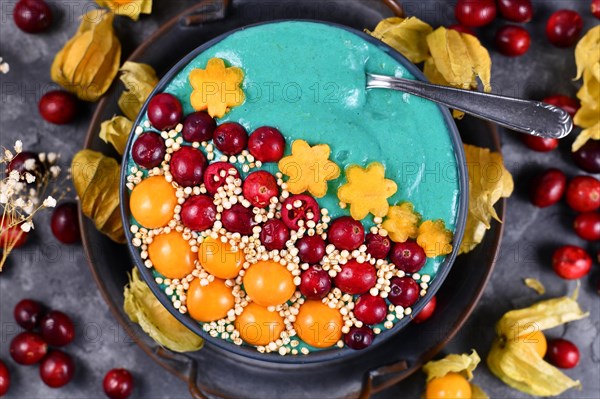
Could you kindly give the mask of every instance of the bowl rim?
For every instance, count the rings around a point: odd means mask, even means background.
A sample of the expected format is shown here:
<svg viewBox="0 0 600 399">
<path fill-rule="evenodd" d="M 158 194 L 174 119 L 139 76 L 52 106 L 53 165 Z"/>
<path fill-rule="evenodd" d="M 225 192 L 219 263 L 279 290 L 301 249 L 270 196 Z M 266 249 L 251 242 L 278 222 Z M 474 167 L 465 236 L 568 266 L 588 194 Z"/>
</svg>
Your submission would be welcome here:
<svg viewBox="0 0 600 399">
<path fill-rule="evenodd" d="M 259 26 L 276 24 L 284 22 L 301 22 L 329 26 L 349 32 L 378 47 L 409 71 L 418 80 L 425 82 L 429 81 L 420 70 L 400 53 L 385 43 L 361 31 L 341 24 L 311 19 L 277 19 L 252 24 L 237 28 L 224 33 L 200 45 L 181 59 L 163 76 L 147 98 L 134 122 L 122 159 L 119 188 L 120 207 L 128 251 L 140 273 L 156 298 L 181 323 L 209 343 L 221 349 L 246 358 L 278 364 L 302 364 L 328 362 L 345 360 L 358 356 L 365 352 L 353 350 L 347 347 L 341 348 L 334 347 L 304 355 L 296 355 L 282 356 L 277 353 L 260 353 L 253 347 L 242 345 L 236 345 L 228 341 L 211 337 L 201 326 L 187 314 L 182 314 L 173 307 L 171 301 L 154 280 L 151 270 L 144 265 L 138 250 L 132 243 L 133 236 L 130 229 L 129 192 L 126 186 L 128 171 L 128 161 L 135 136 L 134 132 L 146 111 L 151 98 L 164 90 L 178 73 L 203 52 L 235 33 Z M 457 256 L 465 229 L 468 206 L 468 177 L 463 143 L 454 120 L 447 107 L 437 104 L 438 108 L 441 112 L 449 133 L 454 152 L 458 174 L 459 197 L 453 242 L 453 250 L 440 265 L 433 281 L 429 286 L 426 294 L 412 307 L 413 313 L 418 313 L 435 294 L 446 278 Z M 410 323 L 411 317 L 404 317 L 388 330 L 382 331 L 367 350 L 377 347 Z"/>
</svg>

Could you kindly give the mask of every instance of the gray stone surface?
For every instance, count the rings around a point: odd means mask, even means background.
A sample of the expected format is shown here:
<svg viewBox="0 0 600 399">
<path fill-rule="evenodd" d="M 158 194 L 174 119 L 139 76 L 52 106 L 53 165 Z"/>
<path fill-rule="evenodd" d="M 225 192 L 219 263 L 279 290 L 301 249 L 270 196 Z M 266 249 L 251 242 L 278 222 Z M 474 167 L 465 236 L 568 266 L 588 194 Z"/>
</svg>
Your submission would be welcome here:
<svg viewBox="0 0 600 399">
<path fill-rule="evenodd" d="M 8 398 L 102 398 L 102 378 L 107 370 L 114 367 L 125 367 L 133 371 L 136 379 L 135 398 L 189 398 L 186 385 L 156 365 L 132 342 L 111 316 L 94 283 L 80 245 L 62 246 L 51 235 L 48 212 L 37 218 L 36 230 L 27 246 L 13 254 L 0 278 L 0 358 L 7 362 L 12 375 L 12 388 Z M 463 352 L 475 348 L 484 358 L 492 341 L 494 322 L 507 310 L 532 303 L 540 297 L 521 283 L 524 277 L 537 277 L 548 289 L 547 297 L 563 295 L 573 291 L 577 284 L 558 279 L 551 270 L 550 258 L 554 248 L 563 244 L 577 244 L 596 252 L 598 244 L 585 243 L 573 234 L 570 227 L 574 214 L 563 204 L 541 210 L 533 208 L 527 201 L 528 182 L 533 174 L 552 165 L 561 168 L 570 176 L 580 173 L 571 163 L 569 151 L 571 137 L 562 143 L 559 151 L 548 154 L 533 153 L 524 147 L 515 133 L 503 132 L 503 149 L 506 165 L 515 176 L 516 190 L 508 205 L 505 237 L 495 272 L 481 302 L 465 326 L 444 352 Z M 27 35 L 18 30 L 12 22 L 13 0 L 0 2 L 0 56 L 10 63 L 11 73 L 0 77 L 0 145 L 11 146 L 16 138 L 23 140 L 25 149 L 61 152 L 65 164 L 81 146 L 94 105 L 84 105 L 76 122 L 63 127 L 48 124 L 38 116 L 37 99 L 53 86 L 49 76 L 49 67 L 55 54 L 76 29 L 79 15 L 91 7 L 93 1 L 63 0 L 52 2 L 56 20 L 50 32 L 39 35 Z M 575 94 L 578 84 L 570 80 L 575 74 L 572 49 L 557 49 L 548 44 L 544 36 L 545 21 L 552 11 L 562 8 L 575 8 L 585 17 L 585 30 L 599 23 L 589 14 L 589 0 L 559 1 L 535 1 L 535 19 L 528 27 L 534 37 L 531 49 L 525 56 L 513 59 L 503 57 L 492 50 L 494 92 L 538 99 L 553 93 Z M 66 349 L 75 359 L 78 368 L 75 380 L 64 389 L 50 390 L 39 379 L 37 367 L 17 367 L 8 354 L 8 344 L 18 329 L 12 318 L 13 305 L 23 297 L 35 298 L 72 316 L 77 326 L 77 339 Z M 589 318 L 548 332 L 549 337 L 565 337 L 576 343 L 582 352 L 581 364 L 567 374 L 582 381 L 584 389 L 567 392 L 563 398 L 600 398 L 600 302 L 594 288 L 600 272 L 596 263 L 591 276 L 582 280 L 580 304 L 591 313 Z M 116 24 L 126 55 L 163 22 L 194 2 L 155 0 L 155 12 L 137 23 L 118 17 Z M 453 23 L 452 2 L 413 1 L 404 3 L 409 12 L 433 23 Z M 528 396 L 506 387 L 481 364 L 474 380 L 494 398 L 524 398 Z M 383 398 L 418 398 L 422 389 L 423 377 L 419 373 L 377 397 Z M 491 49 L 494 30 L 505 21 L 497 20 L 493 26 L 481 30 L 481 39 Z"/>
</svg>

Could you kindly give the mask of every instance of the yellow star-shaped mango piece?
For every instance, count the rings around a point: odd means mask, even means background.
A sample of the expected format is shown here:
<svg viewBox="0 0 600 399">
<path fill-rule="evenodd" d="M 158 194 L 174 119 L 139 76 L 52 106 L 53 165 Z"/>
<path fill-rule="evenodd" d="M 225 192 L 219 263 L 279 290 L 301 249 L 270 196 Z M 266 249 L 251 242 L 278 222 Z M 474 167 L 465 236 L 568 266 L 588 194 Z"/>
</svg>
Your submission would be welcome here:
<svg viewBox="0 0 600 399">
<path fill-rule="evenodd" d="M 190 72 L 189 77 L 190 83 L 193 89 L 190 99 L 192 107 L 197 111 L 207 111 L 211 116 L 220 118 L 224 116 L 232 107 L 241 105 L 245 101 L 245 96 L 241 87 L 244 77 L 243 71 L 237 67 L 226 67 L 224 60 L 217 58 L 211 58 L 207 64 L 206 69 L 194 69 Z"/>
<path fill-rule="evenodd" d="M 393 181 L 385 178 L 385 170 L 383 165 L 377 162 L 373 162 L 365 168 L 356 165 L 352 165 L 346 169 L 346 175 L 348 182 L 340 187 L 338 191 L 338 197 L 340 201 L 349 204 L 351 216 L 356 220 L 361 220 L 371 213 L 375 216 L 382 217 L 388 213 L 389 205 L 387 199 L 397 192 L 397 184 Z"/>
<path fill-rule="evenodd" d="M 443 220 L 428 220 L 419 225 L 417 240 L 417 244 L 423 248 L 427 256 L 428 257 L 433 258 L 442 255 L 446 255 L 451 253 L 453 249 L 451 243 L 453 236 L 452 232 L 447 229 Z"/>
<path fill-rule="evenodd" d="M 421 219 L 421 215 L 414 211 L 413 203 L 407 202 L 402 203 L 402 204 L 390 207 L 382 226 L 388 233 L 389 236 L 392 241 L 401 243 L 406 241 L 410 238 L 415 239 L 418 234 L 418 226 Z"/>
<path fill-rule="evenodd" d="M 319 144 L 311 147 L 305 140 L 295 140 L 292 144 L 291 150 L 292 154 L 280 160 L 278 164 L 279 170 L 285 175 L 289 177 L 287 181 L 288 191 L 293 194 L 300 194 L 307 191 L 316 197 L 323 197 L 327 192 L 327 181 L 335 179 L 340 176 L 340 169 L 337 164 L 329 160 L 330 152 L 330 147 L 325 144 Z"/>
</svg>

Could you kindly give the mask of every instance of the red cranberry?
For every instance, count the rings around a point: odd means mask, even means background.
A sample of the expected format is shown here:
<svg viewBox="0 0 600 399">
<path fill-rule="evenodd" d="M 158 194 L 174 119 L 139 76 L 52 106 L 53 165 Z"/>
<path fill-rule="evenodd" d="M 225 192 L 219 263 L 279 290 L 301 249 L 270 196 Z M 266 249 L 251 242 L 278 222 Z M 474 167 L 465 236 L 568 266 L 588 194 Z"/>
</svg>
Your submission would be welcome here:
<svg viewBox="0 0 600 399">
<path fill-rule="evenodd" d="M 167 93 L 162 93 L 154 96 L 150 101 L 148 105 L 148 118 L 153 127 L 161 131 L 172 129 L 176 127 L 183 117 L 183 111 L 181 103 L 174 95 Z"/>
<path fill-rule="evenodd" d="M 46 354 L 49 347 L 39 334 L 31 332 L 22 332 L 14 337 L 11 342 L 9 351 L 11 356 L 16 363 L 23 365 L 31 365 L 39 362 Z"/>
<path fill-rule="evenodd" d="M 600 0 L 592 0 L 591 5 L 591 11 L 594 16 L 599 19 L 600 19 Z"/>
<path fill-rule="evenodd" d="M 542 208 L 550 206 L 558 202 L 564 194 L 567 180 L 565 174 L 561 171 L 557 169 L 548 169 L 533 181 L 531 192 L 531 202 L 536 206 Z"/>
<path fill-rule="evenodd" d="M 73 361 L 70 355 L 58 350 L 53 350 L 44 359 L 40 367 L 40 376 L 43 382 L 48 386 L 52 388 L 59 388 L 69 383 L 73 377 L 75 369 Z"/>
<path fill-rule="evenodd" d="M 429 319 L 433 314 L 435 312 L 437 301 L 435 296 L 434 295 L 431 299 L 422 309 L 417 315 L 413 316 L 413 321 L 417 324 L 419 324 Z"/>
<path fill-rule="evenodd" d="M 344 216 L 336 219 L 330 224 L 327 236 L 329 242 L 337 247 L 338 249 L 352 251 L 358 248 L 364 242 L 364 238 L 365 233 L 363 225 L 349 216 Z"/>
<path fill-rule="evenodd" d="M 555 366 L 560 368 L 567 369 L 573 368 L 578 365 L 580 358 L 580 353 L 576 345 L 570 341 L 563 339 L 554 339 L 548 341 L 548 348 L 546 357 L 549 362 Z"/>
<path fill-rule="evenodd" d="M 557 249 L 553 255 L 552 262 L 555 273 L 561 278 L 569 280 L 578 279 L 583 277 L 588 274 L 591 268 L 592 262 L 591 258 L 584 249 L 576 246 L 567 245 Z"/>
<path fill-rule="evenodd" d="M 402 270 L 408 273 L 413 273 L 417 272 L 425 265 L 427 258 L 424 249 L 415 242 L 413 241 L 407 241 L 403 243 L 394 243 L 390 255 L 390 259 L 399 270 Z"/>
<path fill-rule="evenodd" d="M 419 297 L 420 288 L 417 282 L 411 277 L 406 276 L 404 277 L 393 277 L 390 281 L 390 291 L 388 295 L 388 298 L 391 303 L 397 306 L 401 306 L 405 308 L 412 306 L 417 301 Z"/>
<path fill-rule="evenodd" d="M 455 15 L 460 24 L 469 27 L 480 27 L 490 23 L 496 18 L 496 3 L 492 0 L 458 0 L 455 7 Z"/>
<path fill-rule="evenodd" d="M 103 382 L 103 388 L 106 395 L 111 399 L 127 399 L 132 393 L 134 386 L 134 382 L 133 377 L 129 371 L 125 369 L 111 369 L 105 376 Z"/>
<path fill-rule="evenodd" d="M 343 266 L 334 279 L 334 283 L 339 289 L 345 293 L 353 295 L 366 293 L 373 287 L 374 287 L 377 281 L 376 271 L 373 265 L 369 263 L 360 263 L 355 260 L 350 260 Z"/>
<path fill-rule="evenodd" d="M 278 162 L 283 156 L 285 148 L 285 139 L 278 129 L 266 126 L 257 129 L 250 135 L 248 143 L 248 148 L 251 155 L 258 160 L 262 162 Z"/>
<path fill-rule="evenodd" d="M 211 195 L 215 195 L 220 187 L 227 185 L 227 177 L 231 176 L 235 179 L 239 178 L 240 176 L 239 172 L 234 165 L 228 162 L 215 162 L 208 165 L 204 174 L 204 186 Z"/>
<path fill-rule="evenodd" d="M 546 138 L 525 134 L 521 135 L 522 140 L 526 146 L 535 151 L 540 152 L 549 152 L 557 148 L 559 144 L 559 140 L 554 138 Z"/>
<path fill-rule="evenodd" d="M 28 172 L 36 176 L 36 177 L 40 176 L 44 173 L 46 169 L 44 164 L 40 160 L 37 153 L 25 151 L 18 154 L 14 156 L 12 160 L 10 161 L 6 170 L 6 173 L 8 176 L 11 171 L 15 170 L 19 172 L 20 176 L 24 176 L 25 173 Z M 25 168 L 28 161 L 33 164 L 31 168 Z"/>
<path fill-rule="evenodd" d="M 353 311 L 357 319 L 368 325 L 373 325 L 381 323 L 385 320 L 387 313 L 387 305 L 385 300 L 379 296 L 374 296 L 368 293 L 360 296 L 357 300 Z"/>
<path fill-rule="evenodd" d="M 42 337 L 49 345 L 56 346 L 65 346 L 72 342 L 75 336 L 75 332 L 73 323 L 69 316 L 59 311 L 51 311 L 42 319 L 40 328 Z"/>
<path fill-rule="evenodd" d="M 10 387 L 10 373 L 8 369 L 2 360 L 0 360 L 0 397 L 5 395 L 8 391 Z"/>
<path fill-rule="evenodd" d="M 527 52 L 531 43 L 531 38 L 529 32 L 523 27 L 512 25 L 506 25 L 497 30 L 495 38 L 496 47 L 498 48 L 499 52 L 506 56 L 521 56 Z"/>
<path fill-rule="evenodd" d="M 54 235 L 59 241 L 65 244 L 70 244 L 78 242 L 81 240 L 78 211 L 76 203 L 72 202 L 67 202 L 56 207 L 53 212 L 51 220 L 51 228 Z"/>
<path fill-rule="evenodd" d="M 312 266 L 301 274 L 301 283 L 299 287 L 301 293 L 309 300 L 316 300 L 324 298 L 328 294 L 331 289 L 332 283 L 329 274 L 320 267 L 316 266 Z"/>
<path fill-rule="evenodd" d="M 390 238 L 386 236 L 385 237 L 378 234 L 368 233 L 365 240 L 366 248 L 366 252 L 376 259 L 385 259 L 388 255 L 390 251 L 392 244 Z"/>
<path fill-rule="evenodd" d="M 350 328 L 349 332 L 344 336 L 344 343 L 350 348 L 356 350 L 360 350 L 366 348 L 372 344 L 374 338 L 374 334 L 371 328 L 367 327 L 369 326 L 356 327 L 355 326 Z"/>
<path fill-rule="evenodd" d="M 325 255 L 326 244 L 322 237 L 318 235 L 308 236 L 310 235 L 306 235 L 297 241 L 296 246 L 298 250 L 298 255 L 301 261 L 305 263 L 319 263 Z"/>
<path fill-rule="evenodd" d="M 27 33 L 39 33 L 49 28 L 53 20 L 52 11 L 48 4 L 42 0 L 21 0 L 16 3 L 13 12 L 13 19 L 18 28 Z"/>
<path fill-rule="evenodd" d="M 533 14 L 533 8 L 531 0 L 498 0 L 498 6 L 500 14 L 505 18 L 510 21 L 521 23 L 529 22 L 532 18 Z"/>
<path fill-rule="evenodd" d="M 63 90 L 54 90 L 43 95 L 40 100 L 38 106 L 39 111 L 42 117 L 47 121 L 54 124 L 61 125 L 69 123 L 73 121 L 76 115 L 77 107 L 77 100 L 75 96 L 70 93 Z"/>
<path fill-rule="evenodd" d="M 207 160 L 203 153 L 198 149 L 188 146 L 183 146 L 177 151 L 173 153 L 170 162 L 170 171 L 175 181 L 180 185 L 185 187 L 198 186 L 203 182 L 203 178 L 204 172 L 207 167 Z"/>
<path fill-rule="evenodd" d="M 470 35 L 476 36 L 476 35 L 475 31 L 468 27 L 458 24 L 454 24 L 447 27 L 450 29 L 457 31 L 461 33 L 472 34 Z"/>
<path fill-rule="evenodd" d="M 557 47 L 569 47 L 575 44 L 579 38 L 583 27 L 583 21 L 580 15 L 575 10 L 559 10 L 552 14 L 548 20 L 546 27 L 546 34 L 550 42 Z"/>
<path fill-rule="evenodd" d="M 236 232 L 245 235 L 252 235 L 254 224 L 255 226 L 254 214 L 250 208 L 246 208 L 238 203 L 233 205 L 230 209 L 225 209 L 222 214 L 221 220 L 224 228 L 231 232 Z"/>
<path fill-rule="evenodd" d="M 210 116 L 207 112 L 199 111 L 191 114 L 186 117 L 183 123 L 182 135 L 185 140 L 191 142 L 207 142 L 213 139 L 213 135 L 217 125 L 215 119 Z"/>
<path fill-rule="evenodd" d="M 243 196 L 254 206 L 260 208 L 264 208 L 268 206 L 272 198 L 276 198 L 279 194 L 279 188 L 277 184 L 277 181 L 273 175 L 265 171 L 257 171 L 249 174 L 243 184 Z"/>
<path fill-rule="evenodd" d="M 580 107 L 580 103 L 575 99 L 571 97 L 565 95 L 559 94 L 548 96 L 541 101 L 548 104 L 554 105 L 561 108 L 568 113 L 573 118 Z"/>
<path fill-rule="evenodd" d="M 589 141 L 585 144 L 577 151 L 572 153 L 573 158 L 576 165 L 583 170 L 590 173 L 600 173 L 600 140 L 587 140 Z"/>
<path fill-rule="evenodd" d="M 574 225 L 574 229 L 577 235 L 581 238 L 585 240 L 592 241 L 596 241 L 600 240 L 600 213 L 596 212 L 587 212 L 579 215 L 575 218 Z"/>
<path fill-rule="evenodd" d="M 270 251 L 275 250 L 280 250 L 285 248 L 287 242 L 290 238 L 290 232 L 284 222 L 279 219 L 269 219 L 261 228 L 260 239 L 265 248 Z"/>
<path fill-rule="evenodd" d="M 299 195 L 294 195 L 289 197 L 283 202 L 281 211 L 282 215 L 282 219 L 288 228 L 292 230 L 298 230 L 301 220 L 305 227 L 308 221 L 313 221 L 317 223 L 320 217 L 320 207 L 314 198 L 308 195 L 301 194 Z"/>
<path fill-rule="evenodd" d="M 585 212 L 594 211 L 600 208 L 600 181 L 591 176 L 577 176 L 571 180 L 567 188 L 566 198 L 569 206 L 574 210 L 578 212 Z"/>
<path fill-rule="evenodd" d="M 214 204 L 212 198 L 206 195 L 196 195 L 188 198 L 183 204 L 180 213 L 182 224 L 194 231 L 200 232 L 212 228 L 216 220 L 217 212 L 217 208 Z"/>
<path fill-rule="evenodd" d="M 248 134 L 243 126 L 234 122 L 228 122 L 220 125 L 215 131 L 213 140 L 217 149 L 226 155 L 238 155 L 246 148 L 248 141 Z"/>
<path fill-rule="evenodd" d="M 10 247 L 14 249 L 20 247 L 26 243 L 29 234 L 22 230 L 19 224 L 7 228 L 3 227 L 10 224 L 10 223 L 7 217 L 2 222 L 0 232 L 0 248 L 6 248 Z"/>
<path fill-rule="evenodd" d="M 166 152 L 166 148 L 164 140 L 159 134 L 152 132 L 146 132 L 139 135 L 135 141 L 132 148 L 132 155 L 133 159 L 137 164 L 146 169 L 151 169 L 160 165 L 164 159 Z"/>
<path fill-rule="evenodd" d="M 26 330 L 32 330 L 38 326 L 43 314 L 43 309 L 42 305 L 38 302 L 30 299 L 24 299 L 19 302 L 16 305 L 13 312 L 14 318 L 17 324 Z"/>
</svg>

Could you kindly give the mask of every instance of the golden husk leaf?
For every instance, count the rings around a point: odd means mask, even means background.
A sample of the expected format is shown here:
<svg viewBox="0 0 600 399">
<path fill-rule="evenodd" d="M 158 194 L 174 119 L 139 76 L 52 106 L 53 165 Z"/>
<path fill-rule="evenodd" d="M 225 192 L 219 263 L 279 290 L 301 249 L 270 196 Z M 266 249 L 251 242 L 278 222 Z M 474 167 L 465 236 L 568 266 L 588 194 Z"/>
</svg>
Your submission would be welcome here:
<svg viewBox="0 0 600 399">
<path fill-rule="evenodd" d="M 600 57 L 600 25 L 598 25 L 593 28 L 591 28 L 577 44 L 575 50 L 575 59 L 577 67 L 577 75 L 574 80 L 580 79 L 585 69 L 597 63 Z"/>
<path fill-rule="evenodd" d="M 471 354 L 451 354 L 442 359 L 428 362 L 421 368 L 426 375 L 426 381 L 428 382 L 435 378 L 442 377 L 449 373 L 458 373 L 465 377 L 468 381 L 472 380 L 474 371 L 481 360 L 478 354 L 475 350 L 472 350 Z"/>
<path fill-rule="evenodd" d="M 203 347 L 203 339 L 189 330 L 181 323 L 159 302 L 145 282 L 141 280 L 137 269 L 133 268 L 128 284 L 124 289 L 124 310 L 131 320 L 136 323 L 155 341 L 159 344 L 167 348 L 176 352 L 186 352 L 197 351 Z"/>
<path fill-rule="evenodd" d="M 106 7 L 116 14 L 126 16 L 130 18 L 136 22 L 139 18 L 140 14 L 150 14 L 152 11 L 152 0 L 96 0 L 96 3 L 102 7 Z"/>
<path fill-rule="evenodd" d="M 430 57 L 426 38 L 433 30 L 431 26 L 415 17 L 404 18 L 396 17 L 392 17 L 380 21 L 373 32 L 367 31 L 365 32 L 389 45 L 401 53 L 413 63 L 419 63 L 426 60 Z"/>
<path fill-rule="evenodd" d="M 99 136 L 104 142 L 112 144 L 120 155 L 124 153 L 128 138 L 133 126 L 133 122 L 127 118 L 122 116 L 116 116 L 109 120 L 102 122 Z"/>
<path fill-rule="evenodd" d="M 507 198 L 513 193 L 514 185 L 512 176 L 504 165 L 502 155 L 498 152 L 493 152 L 488 149 L 466 144 L 464 146 L 469 178 L 469 207 L 465 231 L 459 252 L 459 254 L 467 253 L 474 249 L 482 240 L 486 231 L 491 227 L 490 222 L 492 218 L 500 221 L 493 206 L 502 198 Z"/>
<path fill-rule="evenodd" d="M 51 78 L 65 89 L 77 95 L 80 99 L 88 101 L 95 101 L 107 91 L 116 75 L 120 64 L 121 46 L 112 26 L 114 14 L 105 10 L 98 10 L 94 9 L 82 16 L 82 20 L 77 32 L 56 55 L 51 68 Z"/>
<path fill-rule="evenodd" d="M 471 389 L 471 399 L 489 399 L 489 396 L 477 385 L 471 383 L 470 385 Z"/>
<path fill-rule="evenodd" d="M 123 64 L 120 70 L 121 72 L 120 79 L 123 83 L 126 89 L 121 95 L 118 101 L 118 105 L 125 116 L 132 121 L 135 121 L 142 107 L 159 80 L 154 69 L 150 65 L 128 61 Z"/>
<path fill-rule="evenodd" d="M 534 346 L 519 337 L 532 331 L 541 331 L 561 325 L 565 323 L 587 317 L 588 314 L 583 312 L 574 298 L 562 297 L 539 302 L 527 308 L 520 309 L 507 312 L 496 325 L 497 336 L 487 359 L 487 363 L 492 373 L 508 385 L 523 392 L 536 396 L 556 396 L 568 389 L 579 386 L 579 382 L 571 379 L 556 368 L 543 360 L 536 350 Z"/>
<path fill-rule="evenodd" d="M 120 215 L 119 202 L 119 191 L 120 167 L 117 161 L 98 152 L 86 149 L 79 152 L 73 158 L 71 167 L 74 186 L 79 198 L 84 215 L 93 220 L 97 229 L 114 241 L 120 243 L 126 243 Z"/>
<path fill-rule="evenodd" d="M 540 295 L 542 295 L 546 293 L 545 288 L 543 284 L 538 280 L 534 278 L 525 278 L 524 280 L 524 284 L 535 291 Z"/>
</svg>

